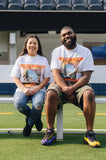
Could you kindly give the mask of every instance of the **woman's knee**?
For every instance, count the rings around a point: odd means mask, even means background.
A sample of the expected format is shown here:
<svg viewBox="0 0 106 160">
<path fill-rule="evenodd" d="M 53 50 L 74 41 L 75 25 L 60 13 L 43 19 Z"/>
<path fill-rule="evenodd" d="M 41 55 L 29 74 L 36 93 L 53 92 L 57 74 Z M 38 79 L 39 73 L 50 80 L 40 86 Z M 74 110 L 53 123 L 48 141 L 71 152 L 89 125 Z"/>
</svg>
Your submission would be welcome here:
<svg viewBox="0 0 106 160">
<path fill-rule="evenodd" d="M 34 104 L 32 104 L 33 108 L 35 108 L 37 110 L 41 110 L 42 112 L 43 106 L 42 102 L 38 101 L 40 102 L 38 102 Z"/>
<path fill-rule="evenodd" d="M 21 111 L 24 105 L 25 107 L 25 102 L 19 99 L 20 98 L 15 98 L 14 103 L 15 108 L 20 111 L 20 109 Z"/>
</svg>

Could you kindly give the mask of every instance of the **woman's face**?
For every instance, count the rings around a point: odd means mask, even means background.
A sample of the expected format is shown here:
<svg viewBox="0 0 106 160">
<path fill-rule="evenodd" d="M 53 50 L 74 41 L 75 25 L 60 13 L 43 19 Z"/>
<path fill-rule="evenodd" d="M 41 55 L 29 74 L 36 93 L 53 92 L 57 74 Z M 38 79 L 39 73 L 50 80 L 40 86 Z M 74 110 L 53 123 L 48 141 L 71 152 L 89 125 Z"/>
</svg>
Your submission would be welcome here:
<svg viewBox="0 0 106 160">
<path fill-rule="evenodd" d="M 32 56 L 36 56 L 37 55 L 38 47 L 38 42 L 36 38 L 30 38 L 27 43 L 26 47 L 27 49 L 28 55 Z"/>
</svg>

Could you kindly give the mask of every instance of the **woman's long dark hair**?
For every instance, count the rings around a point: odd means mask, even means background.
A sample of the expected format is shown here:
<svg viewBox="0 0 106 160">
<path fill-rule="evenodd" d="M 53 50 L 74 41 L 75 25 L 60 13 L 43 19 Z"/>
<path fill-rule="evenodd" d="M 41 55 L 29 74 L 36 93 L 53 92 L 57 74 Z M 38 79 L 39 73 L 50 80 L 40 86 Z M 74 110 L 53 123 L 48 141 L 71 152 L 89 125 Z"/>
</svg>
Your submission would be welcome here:
<svg viewBox="0 0 106 160">
<path fill-rule="evenodd" d="M 19 57 L 24 55 L 27 54 L 27 48 L 26 48 L 28 40 L 31 38 L 33 38 L 37 39 L 38 43 L 38 49 L 37 54 L 41 56 L 43 56 L 43 54 L 41 44 L 39 38 L 35 35 L 30 35 L 30 37 L 29 35 L 25 41 L 25 45 L 24 43 L 23 51 L 20 53 Z"/>
</svg>

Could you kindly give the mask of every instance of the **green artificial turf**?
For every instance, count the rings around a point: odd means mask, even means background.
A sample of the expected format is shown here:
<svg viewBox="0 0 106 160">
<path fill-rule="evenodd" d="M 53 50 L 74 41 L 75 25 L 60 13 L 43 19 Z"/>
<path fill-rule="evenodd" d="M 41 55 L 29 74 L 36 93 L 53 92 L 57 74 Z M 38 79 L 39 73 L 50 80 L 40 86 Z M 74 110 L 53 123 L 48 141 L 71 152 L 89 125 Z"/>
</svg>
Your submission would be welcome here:
<svg viewBox="0 0 106 160">
<path fill-rule="evenodd" d="M 64 132 L 64 138 L 63 140 L 59 140 L 55 143 L 50 146 L 45 146 L 41 145 L 41 141 L 44 135 L 44 133 L 38 134 L 34 134 L 34 132 L 29 136 L 31 137 L 23 137 L 22 133 L 18 134 L 12 133 L 11 134 L 7 134 L 1 133 L 0 136 L 0 160 L 55 160 L 53 159 L 60 160 L 97 160 L 101 159 L 102 160 L 106 160 L 106 135 L 104 134 L 98 134 L 98 132 L 96 136 L 99 141 L 100 141 L 102 147 L 98 148 L 92 148 L 87 145 L 83 144 L 83 137 L 84 137 L 83 133 L 81 134 L 65 134 Z M 25 125 L 25 116 L 20 113 L 15 109 L 14 108 L 13 104 L 0 104 L 0 128 L 23 128 Z M 82 113 L 80 109 L 70 104 L 66 104 L 63 108 L 63 125 L 64 129 L 68 129 L 72 128 L 77 129 L 86 129 L 85 119 L 83 115 L 79 115 L 78 113 Z M 94 129 L 106 129 L 106 115 L 96 115 L 95 118 Z M 104 104 L 97 104 L 96 114 L 97 113 L 106 113 L 106 105 Z M 48 127 L 47 126 L 46 123 L 46 118 L 45 114 L 42 115 L 42 120 L 44 124 L 44 128 Z M 13 113 L 11 114 L 2 114 L 4 113 Z M 55 129 L 56 127 L 56 120 L 55 122 Z M 45 110 L 42 112 L 45 113 Z"/>
</svg>

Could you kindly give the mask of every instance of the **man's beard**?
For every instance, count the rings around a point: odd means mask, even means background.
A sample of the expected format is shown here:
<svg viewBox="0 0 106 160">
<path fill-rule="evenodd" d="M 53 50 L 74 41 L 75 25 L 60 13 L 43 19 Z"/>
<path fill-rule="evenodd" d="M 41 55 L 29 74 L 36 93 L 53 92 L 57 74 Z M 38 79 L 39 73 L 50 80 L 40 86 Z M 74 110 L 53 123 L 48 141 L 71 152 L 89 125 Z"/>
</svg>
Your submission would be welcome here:
<svg viewBox="0 0 106 160">
<path fill-rule="evenodd" d="M 71 42 L 67 43 L 66 43 L 65 39 L 63 42 L 62 40 L 62 43 L 67 49 L 73 49 L 75 47 L 77 38 L 76 37 L 76 36 L 72 37 L 71 38 Z M 70 39 L 70 38 L 69 37 L 69 39 Z"/>
</svg>

